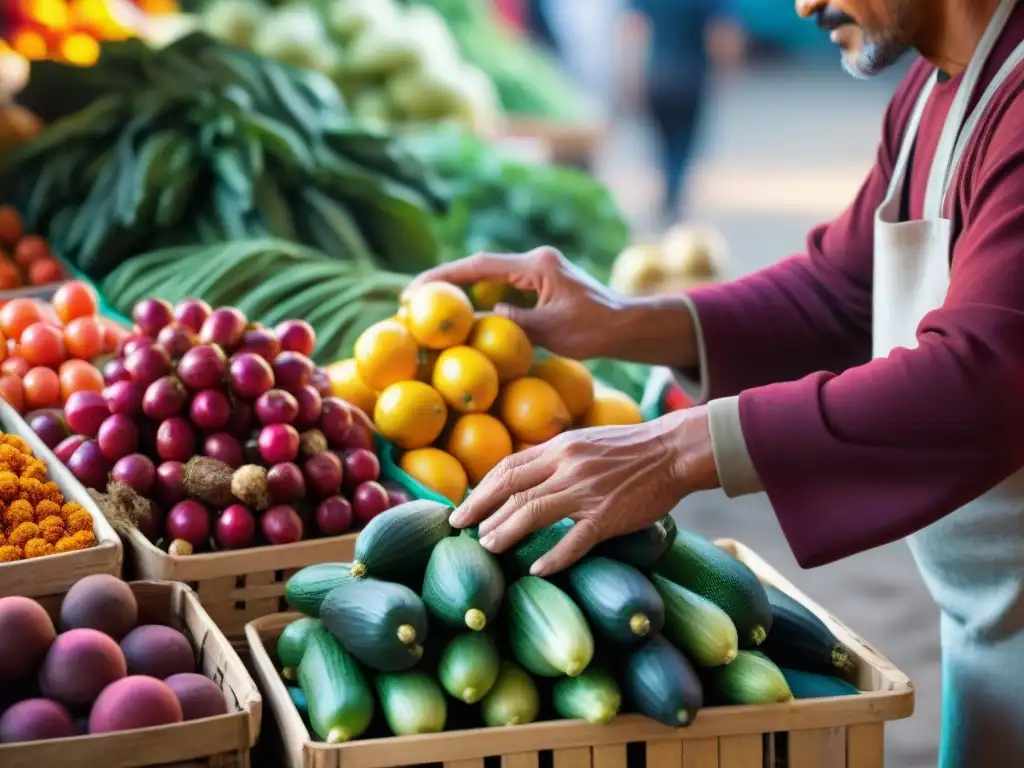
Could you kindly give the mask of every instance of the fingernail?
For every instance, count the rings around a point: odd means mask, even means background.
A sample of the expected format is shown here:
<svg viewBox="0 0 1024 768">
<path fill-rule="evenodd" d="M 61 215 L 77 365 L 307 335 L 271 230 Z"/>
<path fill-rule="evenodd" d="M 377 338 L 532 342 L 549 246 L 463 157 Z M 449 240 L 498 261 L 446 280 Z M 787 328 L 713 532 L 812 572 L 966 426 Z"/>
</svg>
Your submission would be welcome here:
<svg viewBox="0 0 1024 768">
<path fill-rule="evenodd" d="M 449 524 L 454 527 L 463 527 L 466 516 L 465 512 L 461 508 L 457 508 L 449 517 Z"/>
<path fill-rule="evenodd" d="M 530 574 L 539 577 L 546 575 L 547 571 L 545 558 L 542 557 L 533 563 L 530 568 Z"/>
<path fill-rule="evenodd" d="M 490 534 L 485 536 L 480 540 L 480 544 L 486 549 L 491 549 L 496 542 L 496 537 L 492 534 Z"/>
</svg>

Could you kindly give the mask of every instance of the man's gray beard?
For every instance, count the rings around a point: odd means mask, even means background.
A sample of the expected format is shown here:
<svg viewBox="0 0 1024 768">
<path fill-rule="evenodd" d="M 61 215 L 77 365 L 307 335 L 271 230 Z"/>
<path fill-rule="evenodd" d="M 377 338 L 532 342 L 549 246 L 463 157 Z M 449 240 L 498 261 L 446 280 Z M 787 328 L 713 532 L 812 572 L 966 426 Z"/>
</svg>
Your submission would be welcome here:
<svg viewBox="0 0 1024 768">
<path fill-rule="evenodd" d="M 841 61 L 844 70 L 853 77 L 859 79 L 868 79 L 879 74 L 898 62 L 909 48 L 894 41 L 880 42 L 870 42 L 862 46 L 853 59 L 845 52 L 841 52 Z"/>
</svg>

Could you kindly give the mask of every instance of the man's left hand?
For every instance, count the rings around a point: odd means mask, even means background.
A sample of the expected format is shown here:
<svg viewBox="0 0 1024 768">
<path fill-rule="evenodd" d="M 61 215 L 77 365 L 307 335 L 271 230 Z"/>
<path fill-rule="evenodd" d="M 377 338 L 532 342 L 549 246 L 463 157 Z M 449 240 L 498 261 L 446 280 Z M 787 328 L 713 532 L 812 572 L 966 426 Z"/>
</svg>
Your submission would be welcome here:
<svg viewBox="0 0 1024 768">
<path fill-rule="evenodd" d="M 598 427 L 567 432 L 545 443 L 510 456 L 495 467 L 451 516 L 452 525 L 462 528 L 478 523 L 482 546 L 494 553 L 504 552 L 532 532 L 568 517 L 576 522 L 561 542 L 532 566 L 531 573 L 538 576 L 552 574 L 574 563 L 600 542 L 641 529 L 666 515 L 688 494 L 718 486 L 705 406 L 669 414 L 640 425 Z"/>
</svg>

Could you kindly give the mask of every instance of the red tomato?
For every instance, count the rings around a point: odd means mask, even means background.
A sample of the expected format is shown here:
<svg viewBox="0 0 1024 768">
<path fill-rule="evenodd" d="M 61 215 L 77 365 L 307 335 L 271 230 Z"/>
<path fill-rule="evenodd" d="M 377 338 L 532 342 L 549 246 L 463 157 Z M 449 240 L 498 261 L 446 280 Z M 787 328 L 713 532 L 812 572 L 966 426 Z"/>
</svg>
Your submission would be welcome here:
<svg viewBox="0 0 1024 768">
<path fill-rule="evenodd" d="M 46 366 L 55 368 L 67 358 L 63 334 L 61 329 L 44 322 L 37 322 L 29 326 L 23 331 L 20 342 L 21 353 L 28 362 L 36 366 Z"/>
</svg>

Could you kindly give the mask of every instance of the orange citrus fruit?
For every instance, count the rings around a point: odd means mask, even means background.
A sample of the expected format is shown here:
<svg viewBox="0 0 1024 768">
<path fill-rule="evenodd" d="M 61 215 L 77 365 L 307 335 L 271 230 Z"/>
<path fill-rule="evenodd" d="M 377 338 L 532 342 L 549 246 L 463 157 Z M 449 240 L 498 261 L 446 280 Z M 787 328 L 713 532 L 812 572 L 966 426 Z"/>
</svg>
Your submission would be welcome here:
<svg viewBox="0 0 1024 768">
<path fill-rule="evenodd" d="M 328 366 L 327 373 L 332 395 L 341 399 L 358 408 L 368 415 L 373 413 L 378 394 L 361 379 L 354 359 L 350 358 Z"/>
<path fill-rule="evenodd" d="M 452 429 L 447 442 L 447 449 L 465 468 L 470 481 L 474 485 L 478 484 L 493 467 L 513 452 L 512 439 L 506 427 L 496 418 L 487 414 L 475 413 L 462 415 L 456 422 Z"/>
<path fill-rule="evenodd" d="M 441 395 L 429 385 L 418 381 L 402 381 L 391 385 L 381 392 L 377 399 L 373 414 L 374 422 L 382 435 L 404 449 L 422 448 L 434 442 L 441 433 L 446 423 L 447 409 Z"/>
<path fill-rule="evenodd" d="M 427 487 L 456 504 L 460 503 L 465 496 L 468 485 L 468 478 L 462 465 L 454 456 L 439 449 L 427 447 L 408 451 L 403 454 L 399 463 L 401 469 Z"/>
<path fill-rule="evenodd" d="M 499 380 L 497 370 L 491 361 L 481 352 L 471 347 L 457 346 L 445 350 L 439 355 L 434 368 L 432 379 L 433 387 L 437 389 L 452 408 L 463 413 L 477 413 L 487 411 L 495 402 L 499 389 Z"/>
<path fill-rule="evenodd" d="M 549 383 L 556 391 L 566 406 L 572 419 L 580 419 L 590 408 L 594 399 L 594 384 L 592 376 L 586 366 L 575 360 L 559 357 L 551 357 L 537 364 L 533 370 L 532 375 Z"/>
<path fill-rule="evenodd" d="M 470 287 L 470 297 L 475 307 L 481 311 L 490 311 L 502 300 L 506 291 L 506 285 L 501 283 L 489 282 L 477 282 Z"/>
<path fill-rule="evenodd" d="M 378 322 L 366 329 L 359 337 L 354 346 L 354 357 L 359 377 L 371 388 L 379 391 L 396 382 L 414 379 L 417 371 L 419 349 L 415 340 L 409 330 L 397 320 L 389 319 Z"/>
<path fill-rule="evenodd" d="M 555 389 L 545 381 L 534 377 L 524 377 L 507 384 L 500 403 L 500 418 L 519 441 L 535 444 L 544 442 L 563 432 L 569 424 L 570 418 L 568 411 Z"/>
<path fill-rule="evenodd" d="M 469 299 L 461 289 L 449 283 L 435 282 L 422 285 L 409 295 L 404 304 L 406 324 L 419 344 L 430 349 L 441 350 L 464 343 L 472 328 L 474 320 L 473 308 Z"/>
<path fill-rule="evenodd" d="M 581 420 L 581 425 L 585 427 L 621 425 L 632 425 L 641 423 L 643 419 L 639 407 L 633 399 L 620 391 L 603 388 L 594 394 L 594 403 Z"/>
<path fill-rule="evenodd" d="M 467 343 L 487 356 L 495 366 L 501 381 L 507 381 L 524 376 L 528 373 L 533 361 L 533 348 L 525 332 L 514 322 L 499 315 L 487 315 L 477 319 Z"/>
</svg>

